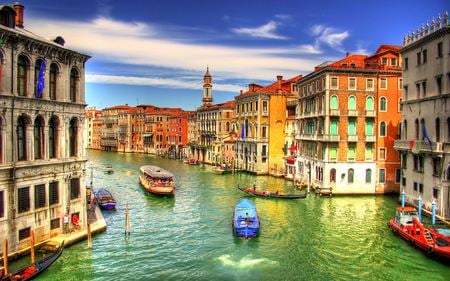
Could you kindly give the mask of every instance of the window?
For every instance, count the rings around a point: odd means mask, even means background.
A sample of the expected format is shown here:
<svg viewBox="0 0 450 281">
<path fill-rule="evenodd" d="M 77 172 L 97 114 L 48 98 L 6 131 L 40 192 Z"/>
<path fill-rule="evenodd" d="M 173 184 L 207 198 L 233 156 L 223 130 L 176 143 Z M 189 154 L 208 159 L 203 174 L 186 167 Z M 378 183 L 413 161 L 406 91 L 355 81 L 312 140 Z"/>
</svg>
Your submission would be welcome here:
<svg viewBox="0 0 450 281">
<path fill-rule="evenodd" d="M 416 98 L 419 98 L 420 96 L 420 83 L 416 83 Z"/>
<path fill-rule="evenodd" d="M 27 65 L 28 67 L 27 59 L 23 56 L 19 56 L 17 64 L 17 87 L 18 95 L 21 96 L 27 96 L 27 80 L 28 76 Z"/>
<path fill-rule="evenodd" d="M 440 119 L 438 118 L 436 118 L 435 123 L 435 128 L 436 142 L 440 142 Z"/>
<path fill-rule="evenodd" d="M 422 60 L 423 64 L 427 63 L 427 50 L 426 49 L 422 51 Z"/>
<path fill-rule="evenodd" d="M 421 63 L 421 52 L 418 52 L 417 55 L 417 65 L 420 65 Z"/>
<path fill-rule="evenodd" d="M 267 146 L 266 145 L 262 145 L 262 152 L 261 153 L 262 157 L 267 157 Z"/>
<path fill-rule="evenodd" d="M 440 172 L 440 168 L 441 164 L 440 158 L 432 158 L 433 172 L 433 176 L 439 176 Z"/>
<path fill-rule="evenodd" d="M 57 68 L 56 64 L 51 64 L 50 68 L 49 79 L 49 98 L 52 100 L 56 100 L 56 96 L 57 76 Z"/>
<path fill-rule="evenodd" d="M 408 70 L 408 58 L 404 58 L 403 63 L 404 61 L 404 70 Z"/>
<path fill-rule="evenodd" d="M 336 160 L 337 158 L 337 147 L 333 147 L 335 146 L 331 147 L 330 148 L 330 160 Z"/>
<path fill-rule="evenodd" d="M 356 110 L 356 97 L 354 96 L 350 96 L 348 102 L 348 109 L 351 110 Z"/>
<path fill-rule="evenodd" d="M 348 182 L 349 184 L 354 182 L 354 171 L 351 167 L 348 171 Z"/>
<path fill-rule="evenodd" d="M 365 183 L 371 183 L 372 172 L 371 169 L 366 169 L 365 178 Z"/>
<path fill-rule="evenodd" d="M 54 218 L 56 219 L 52 219 L 50 222 L 50 228 L 51 230 L 60 228 L 60 218 Z"/>
<path fill-rule="evenodd" d="M 71 200 L 76 199 L 80 197 L 80 191 L 79 178 L 74 178 L 70 179 L 70 198 Z"/>
<path fill-rule="evenodd" d="M 440 95 L 442 94 L 442 78 L 443 77 L 440 76 L 436 77 L 436 82 L 437 94 Z"/>
<path fill-rule="evenodd" d="M 35 199 L 35 209 L 42 208 L 46 206 L 45 186 L 45 184 L 42 184 L 40 185 L 36 185 L 35 188 L 35 195 L 34 193 Z"/>
<path fill-rule="evenodd" d="M 384 78 L 380 78 L 380 89 L 387 89 L 387 78 L 383 77 Z"/>
<path fill-rule="evenodd" d="M 398 184 L 400 183 L 401 177 L 401 169 L 395 169 L 395 183 Z"/>
<path fill-rule="evenodd" d="M 386 148 L 382 147 L 380 148 L 379 149 L 379 160 L 386 160 Z"/>
<path fill-rule="evenodd" d="M 371 144 L 366 144 L 365 149 L 365 159 L 368 160 L 373 160 L 373 145 Z"/>
<path fill-rule="evenodd" d="M 2 189 L 0 192 L 0 218 L 4 217 L 5 215 L 5 204 L 6 206 L 5 202 L 4 193 L 5 193 Z"/>
<path fill-rule="evenodd" d="M 380 123 L 379 136 L 382 137 L 386 137 L 387 132 L 385 131 L 387 130 L 386 126 L 386 122 L 383 121 L 381 122 Z"/>
<path fill-rule="evenodd" d="M 72 69 L 70 73 L 70 100 L 71 102 L 75 102 L 77 97 L 76 97 L 78 89 L 77 87 L 78 79 L 78 73 L 76 69 Z"/>
<path fill-rule="evenodd" d="M 44 131 L 43 133 L 44 126 L 43 121 L 41 117 L 37 117 L 35 120 L 34 129 L 34 158 L 37 159 L 43 159 L 44 157 L 44 146 L 43 137 Z"/>
<path fill-rule="evenodd" d="M 48 139 L 49 147 L 49 158 L 56 158 L 57 146 L 57 119 L 54 117 L 50 119 L 49 124 L 49 130 L 48 135 L 49 141 Z"/>
<path fill-rule="evenodd" d="M 379 169 L 379 183 L 385 183 L 386 179 L 386 170 L 384 169 Z"/>
<path fill-rule="evenodd" d="M 330 182 L 336 182 L 336 169 L 334 168 L 333 167 L 330 171 Z"/>
<path fill-rule="evenodd" d="M 401 156 L 401 168 L 403 169 L 407 169 L 407 155 L 406 153 L 402 153 Z"/>
<path fill-rule="evenodd" d="M 333 95 L 330 100 L 330 109 L 334 110 L 338 109 L 338 97 L 335 95 Z"/>
<path fill-rule="evenodd" d="M 268 113 L 268 103 L 267 101 L 263 101 L 262 106 L 263 115 L 267 115 Z"/>
<path fill-rule="evenodd" d="M 426 81 L 423 81 L 422 84 L 422 93 L 423 97 L 426 97 L 427 93 Z"/>
<path fill-rule="evenodd" d="M 348 126 L 348 135 L 351 136 L 355 136 L 356 134 L 356 124 L 355 120 L 350 120 Z"/>
<path fill-rule="evenodd" d="M 77 121 L 75 118 L 70 121 L 69 134 L 69 156 L 74 157 L 72 156 L 76 156 L 77 152 Z"/>
<path fill-rule="evenodd" d="M 330 130 L 330 134 L 333 135 L 338 135 L 338 124 L 337 120 L 333 120 L 331 121 Z"/>
<path fill-rule="evenodd" d="M 397 66 L 397 59 L 395 58 L 391 58 L 391 66 Z"/>
<path fill-rule="evenodd" d="M 399 78 L 398 81 L 398 89 L 401 90 L 402 90 L 403 86 L 402 82 L 402 78 Z"/>
<path fill-rule="evenodd" d="M 368 98 L 367 96 L 366 103 L 366 110 L 374 110 L 374 106 L 373 99 L 370 95 Z"/>
<path fill-rule="evenodd" d="M 387 111 L 387 99 L 385 97 L 381 97 L 380 100 L 379 110 L 385 112 Z"/>
<path fill-rule="evenodd" d="M 398 112 L 401 112 L 402 110 L 402 98 L 399 98 L 398 105 Z"/>
<path fill-rule="evenodd" d="M 18 204 L 17 209 L 18 207 L 18 213 L 21 213 L 26 212 L 30 210 L 30 198 L 29 187 L 18 188 Z"/>
<path fill-rule="evenodd" d="M 42 92 L 41 95 L 38 95 L 38 90 L 37 84 L 39 80 L 39 75 L 41 66 L 43 62 L 43 60 L 42 59 L 38 59 L 35 64 L 34 75 L 34 96 L 38 98 L 42 98 Z M 45 68 L 45 65 L 44 66 Z"/>
<path fill-rule="evenodd" d="M 421 183 L 419 183 L 419 193 L 423 193 L 423 184 Z"/>
<path fill-rule="evenodd" d="M 374 79 L 372 78 L 367 78 L 366 81 L 366 90 L 369 91 L 373 91 L 374 89 Z"/>
<path fill-rule="evenodd" d="M 382 59 L 381 57 L 381 64 L 383 65 L 387 65 L 387 58 L 383 57 Z"/>
<path fill-rule="evenodd" d="M 416 191 L 418 190 L 418 186 L 417 182 L 414 182 L 413 185 L 413 190 Z"/>
<path fill-rule="evenodd" d="M 350 79 L 349 77 L 349 82 L 348 89 L 351 90 L 356 90 L 356 78 L 352 77 Z"/>
<path fill-rule="evenodd" d="M 26 137 L 26 128 L 25 117 L 21 115 L 18 119 L 17 124 L 17 146 L 18 148 L 17 152 L 17 156 L 19 161 L 27 160 Z"/>
<path fill-rule="evenodd" d="M 437 200 L 439 195 L 439 191 L 438 188 L 434 187 L 433 188 L 433 198 Z"/>
<path fill-rule="evenodd" d="M 349 145 L 347 155 L 347 159 L 350 160 L 355 160 L 355 145 L 351 144 L 353 145 Z"/>
<path fill-rule="evenodd" d="M 333 89 L 338 89 L 338 77 L 331 77 L 331 83 L 330 88 Z"/>
<path fill-rule="evenodd" d="M 408 100 L 408 87 L 406 84 L 403 88 L 404 92 L 405 100 Z"/>
<path fill-rule="evenodd" d="M 366 123 L 366 131 L 365 129 L 366 136 L 373 136 L 373 122 L 371 120 L 367 120 Z"/>
<path fill-rule="evenodd" d="M 443 43 L 441 42 L 440 41 L 437 45 L 437 57 L 439 58 L 443 57 L 443 50 L 442 52 Z"/>
<path fill-rule="evenodd" d="M 267 126 L 262 126 L 262 138 L 267 138 Z"/>
<path fill-rule="evenodd" d="M 59 202 L 59 182 L 50 182 L 49 185 L 49 204 L 51 205 L 58 204 Z"/>
<path fill-rule="evenodd" d="M 19 236 L 19 241 L 26 239 L 30 237 L 31 229 L 31 227 L 25 227 L 27 228 L 20 229 L 18 234 Z"/>
</svg>

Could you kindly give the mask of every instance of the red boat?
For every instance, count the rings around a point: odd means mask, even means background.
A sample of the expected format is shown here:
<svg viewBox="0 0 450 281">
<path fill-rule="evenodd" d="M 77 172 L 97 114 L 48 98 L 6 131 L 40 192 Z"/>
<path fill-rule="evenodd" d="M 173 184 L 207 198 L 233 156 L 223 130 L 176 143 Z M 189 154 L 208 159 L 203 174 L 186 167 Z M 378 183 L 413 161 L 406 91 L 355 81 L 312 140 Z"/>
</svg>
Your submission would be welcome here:
<svg viewBox="0 0 450 281">
<path fill-rule="evenodd" d="M 450 262 L 450 238 L 442 234 L 431 228 L 429 228 L 420 222 L 417 215 L 417 210 L 413 207 L 397 207 L 396 216 L 390 220 L 389 226 L 393 232 L 412 244 L 412 245 L 426 253 L 443 261 Z"/>
</svg>

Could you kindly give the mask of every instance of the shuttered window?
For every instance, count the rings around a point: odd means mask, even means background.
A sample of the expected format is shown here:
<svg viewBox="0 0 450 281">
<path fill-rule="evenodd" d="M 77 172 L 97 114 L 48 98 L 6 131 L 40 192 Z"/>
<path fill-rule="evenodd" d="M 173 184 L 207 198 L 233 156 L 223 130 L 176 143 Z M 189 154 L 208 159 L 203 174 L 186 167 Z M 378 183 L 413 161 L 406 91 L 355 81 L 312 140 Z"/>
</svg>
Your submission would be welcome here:
<svg viewBox="0 0 450 281">
<path fill-rule="evenodd" d="M 30 198 L 29 187 L 25 187 L 23 188 L 19 188 L 18 191 L 18 212 L 21 213 L 26 212 L 30 210 Z"/>
<path fill-rule="evenodd" d="M 51 182 L 49 185 L 49 204 L 51 205 L 60 203 L 59 202 L 59 182 Z"/>
<path fill-rule="evenodd" d="M 46 184 L 42 184 L 40 185 L 36 185 L 35 188 L 35 209 L 42 208 L 46 206 L 45 186 L 45 185 Z"/>
</svg>

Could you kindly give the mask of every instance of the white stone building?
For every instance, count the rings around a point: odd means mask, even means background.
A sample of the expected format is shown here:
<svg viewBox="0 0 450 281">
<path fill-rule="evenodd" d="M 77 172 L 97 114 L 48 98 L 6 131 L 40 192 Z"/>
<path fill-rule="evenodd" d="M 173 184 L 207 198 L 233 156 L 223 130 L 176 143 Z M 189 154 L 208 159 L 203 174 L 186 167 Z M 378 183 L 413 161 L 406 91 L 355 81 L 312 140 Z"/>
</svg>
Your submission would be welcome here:
<svg viewBox="0 0 450 281">
<path fill-rule="evenodd" d="M 439 17 L 419 30 L 405 36 L 404 43 L 401 53 L 403 57 L 403 84 L 402 109 L 403 116 L 400 139 L 395 142 L 395 148 L 400 152 L 402 173 L 401 190 L 405 190 L 407 197 L 407 202 L 413 205 L 417 205 L 419 196 L 422 200 L 422 207 L 430 211 L 434 199 L 436 203 L 436 213 L 443 218 L 450 219 L 450 81 L 450 28 L 447 12 L 443 18 Z"/>
<path fill-rule="evenodd" d="M 83 133 L 85 100 L 85 64 L 89 56 L 67 49 L 64 45 L 64 39 L 59 36 L 53 40 L 47 40 L 24 29 L 23 20 L 24 7 L 17 3 L 12 6 L 0 6 L 0 59 L 1 65 L 0 92 L 0 241 L 8 240 L 9 252 L 19 251 L 29 246 L 30 233 L 34 230 L 36 243 L 43 241 L 63 232 L 63 214 L 78 215 L 82 226 L 86 224 L 85 158 Z M 45 82 L 42 92 L 36 85 L 42 75 Z M 44 62 L 46 67 L 40 67 Z"/>
</svg>

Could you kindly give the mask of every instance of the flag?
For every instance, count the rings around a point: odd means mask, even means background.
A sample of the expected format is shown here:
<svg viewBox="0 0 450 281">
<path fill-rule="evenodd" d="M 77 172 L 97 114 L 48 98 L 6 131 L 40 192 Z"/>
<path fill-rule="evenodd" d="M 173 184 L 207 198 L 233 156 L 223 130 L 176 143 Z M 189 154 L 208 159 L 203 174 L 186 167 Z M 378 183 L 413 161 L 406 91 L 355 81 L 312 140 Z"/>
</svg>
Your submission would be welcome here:
<svg viewBox="0 0 450 281">
<path fill-rule="evenodd" d="M 42 59 L 41 62 L 38 78 L 38 80 L 36 86 L 36 97 L 38 98 L 42 98 L 42 93 L 44 89 L 45 85 L 44 76 L 46 66 L 45 59 Z"/>
<path fill-rule="evenodd" d="M 430 146 L 431 149 L 432 146 L 432 142 L 429 137 L 425 126 L 425 124 L 423 121 L 423 136 L 428 142 Z"/>
<path fill-rule="evenodd" d="M 241 138 L 243 139 L 245 136 L 245 126 L 243 123 L 241 126 Z"/>
</svg>

